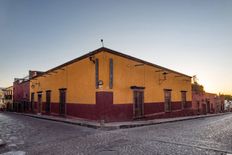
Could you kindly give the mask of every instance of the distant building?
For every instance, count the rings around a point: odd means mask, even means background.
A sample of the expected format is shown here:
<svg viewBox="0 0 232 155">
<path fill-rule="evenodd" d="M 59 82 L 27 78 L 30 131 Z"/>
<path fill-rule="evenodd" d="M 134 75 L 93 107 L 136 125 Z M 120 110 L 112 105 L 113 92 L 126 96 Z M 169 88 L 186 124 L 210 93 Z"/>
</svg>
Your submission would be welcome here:
<svg viewBox="0 0 232 155">
<path fill-rule="evenodd" d="M 9 111 L 13 111 L 13 86 L 11 86 L 4 89 L 4 96 L 6 109 Z"/>
<path fill-rule="evenodd" d="M 204 91 L 203 87 L 195 83 L 196 84 L 192 84 L 192 106 L 193 110 L 198 114 L 216 113 L 223 112 L 224 110 L 224 96 L 206 92 Z"/>
<path fill-rule="evenodd" d="M 5 102 L 4 99 L 5 101 L 4 96 L 4 91 L 3 90 L 5 89 L 1 88 L 0 89 L 0 110 L 3 110 L 5 107 Z"/>
<path fill-rule="evenodd" d="M 232 112 L 232 101 L 226 100 L 225 101 L 225 111 L 229 111 Z"/>
<path fill-rule="evenodd" d="M 30 80 L 32 77 L 40 75 L 43 72 L 37 71 L 29 71 L 29 75 L 23 78 L 15 78 L 13 85 L 13 109 L 14 111 L 23 112 L 28 112 L 32 110 L 34 110 L 33 109 L 30 103 Z"/>
</svg>

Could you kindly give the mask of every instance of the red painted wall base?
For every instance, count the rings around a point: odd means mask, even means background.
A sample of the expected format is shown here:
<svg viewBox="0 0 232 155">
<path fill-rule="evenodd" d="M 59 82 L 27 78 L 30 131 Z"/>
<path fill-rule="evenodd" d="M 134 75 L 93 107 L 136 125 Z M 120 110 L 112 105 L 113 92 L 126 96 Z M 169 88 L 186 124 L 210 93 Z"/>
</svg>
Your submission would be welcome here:
<svg viewBox="0 0 232 155">
<path fill-rule="evenodd" d="M 124 121 L 128 121 L 133 120 L 133 103 L 127 104 L 113 104 L 113 92 L 96 92 L 96 104 L 92 104 L 70 103 L 66 103 L 66 116 L 69 117 L 74 117 L 87 119 L 92 120 L 99 120 L 97 121 L 103 120 L 106 122 Z M 166 118 L 173 117 L 187 116 L 191 115 L 195 115 L 195 114 L 191 108 L 191 102 L 187 102 L 186 106 L 183 110 L 182 107 L 181 102 L 173 102 L 171 106 L 172 111 L 170 112 L 164 112 L 164 103 L 160 102 L 161 103 L 145 103 L 144 106 L 144 116 L 142 119 Z M 50 109 L 51 109 L 50 113 L 46 113 L 45 110 L 45 103 L 42 103 L 42 107 L 41 112 L 44 114 L 55 115 L 59 116 L 59 103 L 51 103 Z M 37 103 L 35 103 L 34 107 L 34 111 L 37 112 L 38 108 Z"/>
</svg>

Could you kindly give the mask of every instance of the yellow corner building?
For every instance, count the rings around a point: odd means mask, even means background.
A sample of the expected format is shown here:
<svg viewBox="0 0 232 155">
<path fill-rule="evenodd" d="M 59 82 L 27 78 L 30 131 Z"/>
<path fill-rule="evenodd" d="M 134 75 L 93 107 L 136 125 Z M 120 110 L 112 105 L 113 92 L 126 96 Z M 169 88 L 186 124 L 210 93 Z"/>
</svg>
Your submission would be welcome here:
<svg viewBox="0 0 232 155">
<path fill-rule="evenodd" d="M 114 121 L 123 121 L 144 118 L 173 117 L 191 114 L 192 99 L 191 84 L 191 77 L 187 75 L 139 59 L 110 49 L 103 47 L 56 67 L 45 72 L 41 75 L 33 77 L 30 81 L 30 97 L 35 112 L 40 113 L 70 117 L 76 117 L 95 120 L 103 120 L 107 122 Z"/>
</svg>

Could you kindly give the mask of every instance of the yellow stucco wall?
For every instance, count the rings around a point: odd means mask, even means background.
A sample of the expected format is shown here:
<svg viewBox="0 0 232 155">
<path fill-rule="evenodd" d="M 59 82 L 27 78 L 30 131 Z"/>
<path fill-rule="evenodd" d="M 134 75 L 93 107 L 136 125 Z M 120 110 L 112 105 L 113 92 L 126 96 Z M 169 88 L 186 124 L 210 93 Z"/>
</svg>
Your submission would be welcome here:
<svg viewBox="0 0 232 155">
<path fill-rule="evenodd" d="M 141 86 L 145 87 L 144 94 L 144 103 L 157 102 L 164 102 L 164 89 L 172 89 L 172 101 L 181 101 L 181 91 L 187 91 L 187 101 L 191 101 L 191 78 L 186 76 L 176 77 L 181 75 L 172 72 L 168 72 L 167 76 L 167 80 L 163 81 L 158 80 L 163 78 L 162 72 L 156 72 L 161 69 L 146 64 L 142 65 L 138 62 L 119 56 L 103 51 L 94 56 L 99 59 L 99 80 L 103 80 L 103 86 L 97 90 L 95 87 L 95 67 L 94 63 L 87 58 L 68 65 L 61 69 L 55 70 L 48 75 L 38 77 L 30 81 L 30 86 L 35 85 L 35 87 L 30 89 L 31 93 L 35 91 L 35 101 L 37 101 L 37 92 L 43 91 L 43 103 L 46 99 L 46 90 L 51 90 L 51 102 L 59 102 L 59 88 L 67 88 L 67 103 L 95 104 L 96 100 L 95 95 L 96 91 L 113 91 L 113 98 L 114 104 L 118 104 L 133 103 L 133 93 L 129 86 Z M 113 89 L 109 89 L 109 59 L 113 57 L 114 68 L 113 85 Z M 39 85 L 35 83 L 41 83 Z M 139 66 L 134 66 L 139 64 Z"/>
<path fill-rule="evenodd" d="M 164 89 L 172 89 L 172 101 L 181 101 L 181 91 L 187 91 L 187 101 L 192 101 L 191 88 L 191 77 L 185 76 L 172 72 L 168 72 L 167 76 L 167 80 L 163 81 L 158 79 L 163 79 L 163 72 L 156 72 L 161 69 L 146 64 L 142 64 L 138 62 L 119 56 L 107 52 L 103 52 L 102 55 L 103 60 L 101 60 L 100 67 L 103 71 L 100 72 L 99 79 L 104 81 L 103 87 L 101 91 L 114 91 L 114 104 L 118 104 L 131 103 L 133 102 L 133 92 L 130 88 L 130 86 L 140 86 L 145 87 L 144 94 L 144 102 L 150 103 L 153 102 L 164 102 Z M 109 59 L 113 57 L 114 68 L 113 89 L 109 89 Z"/>
<path fill-rule="evenodd" d="M 43 76 L 38 77 L 30 81 L 30 95 L 33 91 L 35 94 L 35 101 L 37 101 L 37 92 L 41 91 L 43 92 L 42 99 L 44 103 L 46 100 L 46 90 L 51 90 L 51 102 L 55 102 L 55 103 L 59 102 L 59 89 L 62 88 L 66 88 L 67 93 L 66 102 L 69 103 L 93 104 L 95 104 L 95 66 L 90 60 L 89 62 L 89 58 L 86 58 L 82 60 L 71 64 L 61 68 L 48 73 Z M 32 85 L 36 85 L 33 89 Z"/>
</svg>

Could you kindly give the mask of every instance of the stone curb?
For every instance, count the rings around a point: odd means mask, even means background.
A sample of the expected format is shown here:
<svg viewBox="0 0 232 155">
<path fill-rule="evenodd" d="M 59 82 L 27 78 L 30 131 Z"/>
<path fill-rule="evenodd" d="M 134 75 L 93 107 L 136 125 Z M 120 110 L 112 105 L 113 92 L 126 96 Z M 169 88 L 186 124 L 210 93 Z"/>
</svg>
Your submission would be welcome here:
<svg viewBox="0 0 232 155">
<path fill-rule="evenodd" d="M 74 120 L 75 121 L 65 120 L 60 119 L 56 118 L 58 119 L 54 118 L 50 118 L 42 115 L 42 116 L 37 115 L 33 114 L 17 113 L 15 114 L 18 114 L 30 117 L 41 119 L 53 121 L 57 122 L 61 122 L 64 123 L 77 125 L 87 127 L 97 129 L 101 127 L 99 125 L 95 125 L 90 123 L 82 122 L 78 122 Z"/>
<path fill-rule="evenodd" d="M 67 120 L 56 118 L 50 118 L 43 115 L 28 114 L 24 113 L 20 113 L 12 112 L 19 115 L 22 115 L 35 118 L 47 120 L 59 122 L 76 125 L 92 128 L 96 129 L 107 130 L 125 129 L 130 128 L 146 126 L 154 125 L 159 124 L 170 123 L 174 122 L 190 120 L 202 118 L 219 116 L 223 115 L 230 114 L 229 112 L 225 113 L 211 114 L 206 115 L 190 116 L 183 117 L 179 118 L 175 118 L 168 120 L 161 120 L 157 119 L 144 121 L 143 122 L 139 121 L 138 122 L 134 121 L 131 125 L 128 121 L 128 124 L 125 124 L 123 121 L 121 125 L 119 121 L 118 124 L 114 123 L 110 124 L 106 123 L 103 125 L 102 125 L 99 123 L 88 122 L 84 122 L 73 120 Z"/>
<path fill-rule="evenodd" d="M 197 119 L 209 117 L 214 117 L 228 114 L 230 113 L 220 113 L 218 114 L 210 114 L 206 115 L 194 116 L 191 117 L 190 115 L 190 117 L 186 116 L 188 118 L 181 117 L 183 118 L 178 119 L 178 117 L 175 119 L 171 120 L 167 120 L 161 121 L 163 120 L 156 122 L 145 123 L 141 124 L 143 123 L 139 124 L 131 124 L 119 125 L 119 128 L 122 129 L 131 128 L 138 127 L 147 126 L 159 124 L 169 123 L 183 121 Z"/>
</svg>

